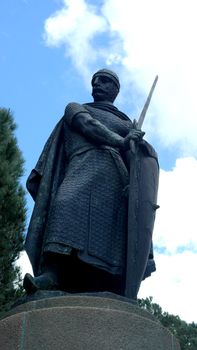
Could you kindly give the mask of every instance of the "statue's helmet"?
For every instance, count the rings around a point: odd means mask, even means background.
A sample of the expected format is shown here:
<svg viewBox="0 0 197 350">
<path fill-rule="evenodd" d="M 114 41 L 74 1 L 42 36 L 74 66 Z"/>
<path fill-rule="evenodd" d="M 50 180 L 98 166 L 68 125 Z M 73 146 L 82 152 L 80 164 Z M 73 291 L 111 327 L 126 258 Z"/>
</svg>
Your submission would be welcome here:
<svg viewBox="0 0 197 350">
<path fill-rule="evenodd" d="M 119 79 L 116 73 L 108 69 L 101 69 L 97 71 L 92 77 L 92 81 L 91 82 L 93 86 L 94 79 L 99 76 L 105 76 L 109 78 L 113 81 L 116 86 L 118 90 L 119 93 L 120 88 L 120 84 Z"/>
</svg>

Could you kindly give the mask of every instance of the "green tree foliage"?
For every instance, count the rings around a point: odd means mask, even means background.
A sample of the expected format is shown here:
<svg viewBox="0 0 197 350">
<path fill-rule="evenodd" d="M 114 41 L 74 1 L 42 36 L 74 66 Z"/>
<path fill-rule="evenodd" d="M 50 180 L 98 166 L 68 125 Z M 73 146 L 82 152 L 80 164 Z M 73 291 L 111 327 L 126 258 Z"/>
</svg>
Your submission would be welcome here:
<svg viewBox="0 0 197 350">
<path fill-rule="evenodd" d="M 14 123 L 12 115 L 9 110 L 0 108 L 0 311 L 6 309 L 6 305 L 8 305 L 16 299 L 20 293 L 20 269 L 15 265 L 23 246 L 25 223 L 25 216 L 26 212 L 24 191 L 20 184 L 20 178 L 23 172 L 23 161 L 14 132 L 16 127 Z"/>
<path fill-rule="evenodd" d="M 152 314 L 161 322 L 163 326 L 169 329 L 176 337 L 179 341 L 181 348 L 181 350 L 197 350 L 197 324 L 193 323 L 189 324 L 179 318 L 179 316 L 172 315 L 167 312 L 163 312 L 161 307 L 157 304 L 152 302 L 152 297 L 147 298 L 139 300 L 139 306 L 148 311 Z"/>
</svg>

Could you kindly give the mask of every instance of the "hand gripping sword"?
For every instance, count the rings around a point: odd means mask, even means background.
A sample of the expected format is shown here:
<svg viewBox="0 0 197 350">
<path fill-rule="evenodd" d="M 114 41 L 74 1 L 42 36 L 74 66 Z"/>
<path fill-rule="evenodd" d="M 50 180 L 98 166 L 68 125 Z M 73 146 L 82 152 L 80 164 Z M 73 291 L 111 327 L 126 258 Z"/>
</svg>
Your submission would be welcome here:
<svg viewBox="0 0 197 350">
<path fill-rule="evenodd" d="M 137 169 L 139 161 L 138 156 L 138 147 L 136 147 L 135 143 L 132 139 L 130 142 L 131 155 L 130 156 L 130 181 L 129 192 L 128 215 L 128 225 L 127 248 L 126 266 L 125 287 L 125 296 L 132 299 L 136 299 L 137 295 L 141 282 L 143 278 L 144 272 L 147 262 L 147 258 L 149 254 L 150 246 L 150 237 L 149 239 L 140 231 L 139 226 L 138 218 L 139 194 L 139 190 L 138 173 Z M 159 76 L 156 76 L 146 101 L 136 125 L 137 129 L 141 129 L 148 108 Z"/>
</svg>

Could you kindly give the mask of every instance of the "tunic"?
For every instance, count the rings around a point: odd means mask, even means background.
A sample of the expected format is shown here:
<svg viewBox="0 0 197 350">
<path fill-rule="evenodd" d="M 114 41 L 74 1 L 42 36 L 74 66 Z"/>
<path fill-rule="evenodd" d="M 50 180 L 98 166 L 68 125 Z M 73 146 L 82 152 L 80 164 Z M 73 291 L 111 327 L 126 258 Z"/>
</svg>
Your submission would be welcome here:
<svg viewBox="0 0 197 350">
<path fill-rule="evenodd" d="M 65 156 L 68 161 L 65 171 L 65 175 L 54 197 L 46 227 L 45 235 L 44 252 L 54 252 L 64 254 L 70 254 L 72 249 L 77 250 L 80 259 L 95 266 L 114 274 L 122 274 L 125 258 L 125 248 L 127 228 L 127 199 L 124 193 L 124 189 L 129 183 L 128 170 L 123 160 L 123 156 L 118 149 L 110 146 L 100 145 L 96 142 L 91 142 L 84 136 L 72 128 L 67 121 L 67 116 L 65 116 L 64 125 L 64 142 Z M 110 112 L 101 110 L 87 105 L 86 108 L 92 116 L 112 131 L 123 137 L 127 135 L 132 125 L 131 120 L 123 120 L 118 116 Z"/>
</svg>

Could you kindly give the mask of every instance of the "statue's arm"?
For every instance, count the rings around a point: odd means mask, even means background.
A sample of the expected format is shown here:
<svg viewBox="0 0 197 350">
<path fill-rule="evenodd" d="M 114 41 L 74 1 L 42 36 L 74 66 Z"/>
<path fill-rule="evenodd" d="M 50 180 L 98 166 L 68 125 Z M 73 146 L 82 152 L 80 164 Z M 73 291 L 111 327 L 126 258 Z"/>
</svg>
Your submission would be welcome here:
<svg viewBox="0 0 197 350">
<path fill-rule="evenodd" d="M 65 121 L 81 134 L 82 134 L 93 143 L 108 145 L 113 147 L 117 147 L 124 150 L 129 148 L 129 142 L 132 137 L 131 133 L 127 138 L 122 137 L 118 134 L 110 130 L 104 125 L 97 120 L 93 118 L 89 113 L 82 105 L 75 103 L 71 103 L 67 105 L 65 112 L 65 117 L 66 115 Z M 134 134 L 136 130 L 133 129 Z M 135 136 L 133 135 L 133 136 L 135 140 Z"/>
<path fill-rule="evenodd" d="M 70 103 L 66 108 L 65 113 L 65 117 L 66 115 L 65 121 L 80 133 L 84 135 L 87 139 L 94 143 L 99 144 L 103 144 L 111 146 L 120 148 L 124 148 L 124 138 L 118 134 L 110 130 L 104 125 L 97 120 L 93 118 L 89 113 L 82 105 L 75 103 Z"/>
</svg>

